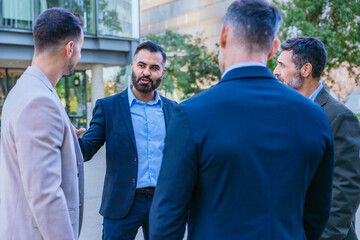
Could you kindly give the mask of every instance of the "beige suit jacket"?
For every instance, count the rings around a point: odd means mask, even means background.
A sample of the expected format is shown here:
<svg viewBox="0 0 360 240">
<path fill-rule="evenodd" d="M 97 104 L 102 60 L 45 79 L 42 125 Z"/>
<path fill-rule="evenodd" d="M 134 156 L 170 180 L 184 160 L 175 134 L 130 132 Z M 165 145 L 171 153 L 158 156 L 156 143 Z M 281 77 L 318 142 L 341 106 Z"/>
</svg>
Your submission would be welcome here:
<svg viewBox="0 0 360 240">
<path fill-rule="evenodd" d="M 0 239 L 12 240 L 63 239 L 78 239 L 80 211 L 79 207 L 82 196 L 82 189 L 79 197 L 79 171 L 83 165 L 83 159 L 74 130 L 56 92 L 44 74 L 37 68 L 29 67 L 17 82 L 9 94 L 5 102 L 2 114 L 0 174 Z"/>
</svg>

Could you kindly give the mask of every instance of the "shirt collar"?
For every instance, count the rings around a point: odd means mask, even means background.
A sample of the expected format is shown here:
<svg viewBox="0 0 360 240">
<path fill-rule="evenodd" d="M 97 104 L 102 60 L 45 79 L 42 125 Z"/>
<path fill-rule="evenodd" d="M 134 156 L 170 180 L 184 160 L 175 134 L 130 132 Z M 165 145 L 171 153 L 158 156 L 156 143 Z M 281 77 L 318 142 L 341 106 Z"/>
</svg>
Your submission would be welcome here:
<svg viewBox="0 0 360 240">
<path fill-rule="evenodd" d="M 231 66 L 222 74 L 221 79 L 230 71 L 236 68 L 242 67 L 257 66 L 261 66 L 266 67 L 265 65 L 259 62 L 240 62 L 242 63 L 238 63 Z"/>
<path fill-rule="evenodd" d="M 132 83 L 128 88 L 128 94 L 129 106 L 131 107 L 134 102 L 143 102 L 141 101 L 136 99 L 136 98 L 131 89 L 133 88 L 133 87 Z M 146 104 L 151 105 L 161 104 L 160 105 L 162 108 L 163 106 L 163 102 L 160 97 L 160 96 L 156 90 L 154 90 L 155 94 L 155 100 L 150 101 Z"/>
<path fill-rule="evenodd" d="M 317 96 L 322 89 L 323 87 L 322 83 L 320 82 L 318 87 L 314 92 L 309 98 L 310 100 L 314 102 Z"/>
</svg>

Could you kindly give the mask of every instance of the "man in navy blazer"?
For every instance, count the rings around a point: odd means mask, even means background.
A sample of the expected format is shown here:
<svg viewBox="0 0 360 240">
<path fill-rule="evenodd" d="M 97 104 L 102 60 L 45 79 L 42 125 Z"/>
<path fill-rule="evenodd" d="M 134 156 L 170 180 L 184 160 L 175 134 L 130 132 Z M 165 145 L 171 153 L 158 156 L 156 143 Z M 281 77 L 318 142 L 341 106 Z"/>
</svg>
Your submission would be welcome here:
<svg viewBox="0 0 360 240">
<path fill-rule="evenodd" d="M 131 65 L 132 69 L 132 85 L 124 91 L 116 95 L 98 100 L 93 111 L 93 118 L 90 127 L 79 141 L 86 162 L 90 159 L 106 141 L 106 172 L 100 214 L 104 217 L 103 228 L 103 239 L 134 239 L 139 227 L 143 228 L 145 239 L 148 239 L 148 220 L 151 203 L 161 164 L 167 123 L 171 117 L 172 111 L 176 103 L 159 95 L 155 89 L 159 86 L 164 75 L 166 56 L 161 47 L 153 42 L 144 42 L 138 46 L 135 52 L 134 61 Z"/>
<path fill-rule="evenodd" d="M 221 31 L 219 64 L 223 74 L 219 84 L 178 105 L 174 111 L 172 120 L 169 126 L 165 143 L 164 157 L 150 215 L 150 239 L 159 240 L 182 239 L 187 219 L 188 221 L 188 239 L 231 240 L 237 239 L 246 240 L 262 239 L 285 240 L 318 239 L 323 231 L 329 215 L 334 164 L 334 144 L 330 126 L 326 116 L 321 108 L 295 91 L 278 82 L 265 65 L 277 50 L 279 43 L 275 38 L 281 16 L 277 8 L 264 0 L 238 0 L 231 4 L 227 11 Z"/>
</svg>

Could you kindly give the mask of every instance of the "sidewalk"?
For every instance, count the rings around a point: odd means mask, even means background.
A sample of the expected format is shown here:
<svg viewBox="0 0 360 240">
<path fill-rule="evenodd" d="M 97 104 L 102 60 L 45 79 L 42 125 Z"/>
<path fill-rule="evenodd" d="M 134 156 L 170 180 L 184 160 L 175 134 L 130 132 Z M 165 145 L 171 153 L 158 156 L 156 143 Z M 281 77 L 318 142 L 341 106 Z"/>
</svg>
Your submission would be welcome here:
<svg viewBox="0 0 360 240">
<path fill-rule="evenodd" d="M 79 240 L 101 240 L 102 234 L 102 216 L 98 213 L 100 206 L 101 198 L 103 186 L 105 171 L 105 150 L 103 146 L 99 151 L 93 158 L 91 161 L 85 163 L 85 199 L 84 216 L 82 228 L 81 235 Z M 356 216 L 357 221 L 356 226 L 356 231 L 358 236 L 360 237 L 360 212 L 358 209 Z M 144 240 L 141 228 L 136 236 L 136 240 Z"/>
</svg>

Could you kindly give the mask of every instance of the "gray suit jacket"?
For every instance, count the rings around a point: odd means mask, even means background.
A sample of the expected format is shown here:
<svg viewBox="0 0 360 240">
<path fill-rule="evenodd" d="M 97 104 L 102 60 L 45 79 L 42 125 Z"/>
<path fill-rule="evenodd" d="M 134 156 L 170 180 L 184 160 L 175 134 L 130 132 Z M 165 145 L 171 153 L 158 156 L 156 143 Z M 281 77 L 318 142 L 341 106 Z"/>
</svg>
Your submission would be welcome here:
<svg viewBox="0 0 360 240">
<path fill-rule="evenodd" d="M 79 182 L 81 189 L 83 185 L 83 179 L 77 176 L 83 173 L 83 159 L 73 127 L 54 89 L 47 78 L 40 70 L 30 66 L 17 82 L 9 94 L 5 102 L 2 114 L 1 149 L 0 174 L 0 239 L 12 240 L 69 239 L 78 239 L 81 212 L 79 206 L 84 194 L 82 188 L 79 193 Z"/>
<path fill-rule="evenodd" d="M 334 138 L 335 148 L 335 164 L 331 214 L 321 239 L 330 239 L 335 240 L 345 239 L 350 240 L 357 239 L 353 220 L 360 202 L 360 161 L 359 157 L 360 141 L 360 132 L 359 121 L 356 115 L 338 101 L 331 97 L 325 89 L 322 89 L 315 100 L 324 110 L 330 122 Z"/>
</svg>

